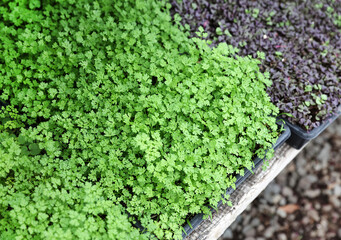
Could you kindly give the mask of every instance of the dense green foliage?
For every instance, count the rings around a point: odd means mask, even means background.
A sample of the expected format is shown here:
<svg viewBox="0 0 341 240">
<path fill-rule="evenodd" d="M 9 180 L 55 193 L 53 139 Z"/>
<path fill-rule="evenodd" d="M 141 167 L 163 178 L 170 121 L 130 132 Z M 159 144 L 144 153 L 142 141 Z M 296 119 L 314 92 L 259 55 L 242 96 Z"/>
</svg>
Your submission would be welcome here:
<svg viewBox="0 0 341 240">
<path fill-rule="evenodd" d="M 181 238 L 181 226 L 189 214 L 209 211 L 209 205 L 214 205 L 221 199 L 225 189 L 233 184 L 235 179 L 232 174 L 243 172 L 243 167 L 251 168 L 253 156 L 264 156 L 265 150 L 271 147 L 277 136 L 277 127 L 273 116 L 279 112 L 270 102 L 264 88 L 271 83 L 258 69 L 259 60 L 235 56 L 235 48 L 222 44 L 211 50 L 203 40 L 189 38 L 179 23 L 173 25 L 169 12 L 169 6 L 155 0 L 127 1 L 101 0 L 13 0 L 0 2 L 0 100 L 6 105 L 0 111 L 0 239 L 127 239 L 150 238 L 148 234 L 141 235 L 132 225 L 135 216 L 149 232 L 162 239 Z"/>
</svg>

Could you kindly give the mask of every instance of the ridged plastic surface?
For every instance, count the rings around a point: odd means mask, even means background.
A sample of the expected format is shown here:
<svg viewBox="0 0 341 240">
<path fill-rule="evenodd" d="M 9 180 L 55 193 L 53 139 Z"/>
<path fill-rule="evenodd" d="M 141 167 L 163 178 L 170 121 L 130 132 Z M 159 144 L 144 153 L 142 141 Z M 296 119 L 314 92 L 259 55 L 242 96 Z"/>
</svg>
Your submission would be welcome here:
<svg viewBox="0 0 341 240">
<path fill-rule="evenodd" d="M 291 131 L 291 135 L 287 142 L 289 145 L 296 149 L 299 149 L 306 144 L 306 143 L 315 138 L 322 132 L 334 121 L 341 115 L 341 110 L 339 110 L 338 114 L 336 114 L 327 119 L 318 127 L 313 129 L 314 130 L 308 131 L 304 130 L 304 129 L 297 125 L 295 125 L 286 120 L 285 120 Z"/>
</svg>

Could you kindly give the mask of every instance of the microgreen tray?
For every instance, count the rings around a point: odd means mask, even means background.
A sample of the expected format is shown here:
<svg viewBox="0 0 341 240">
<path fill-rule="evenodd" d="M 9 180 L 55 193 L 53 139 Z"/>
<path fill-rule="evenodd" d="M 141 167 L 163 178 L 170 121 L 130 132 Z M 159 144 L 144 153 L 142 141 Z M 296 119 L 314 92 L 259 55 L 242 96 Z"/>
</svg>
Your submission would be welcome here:
<svg viewBox="0 0 341 240">
<path fill-rule="evenodd" d="M 299 126 L 291 123 L 285 119 L 284 119 L 286 123 L 289 127 L 291 131 L 291 135 L 287 142 L 289 145 L 296 149 L 299 149 L 306 144 L 306 143 L 315 138 L 323 131 L 335 120 L 341 115 L 341 108 L 340 106 L 338 113 L 328 118 L 319 126 L 310 131 L 305 130 Z"/>
<path fill-rule="evenodd" d="M 194 216 L 190 221 L 190 225 L 186 224 L 184 227 L 183 237 L 184 239 L 198 227 L 203 221 L 203 216 L 205 216 L 201 213 Z M 249 170 L 245 168 L 244 172 L 244 176 L 238 175 L 236 176 L 237 180 L 236 179 L 235 185 L 236 189 L 251 175 L 253 171 L 257 169 L 261 164 L 263 160 L 263 159 L 257 157 L 254 161 L 254 167 L 252 168 L 252 172 Z M 282 145 L 289 138 L 291 134 L 290 129 L 287 125 L 282 123 L 284 130 L 282 134 L 279 137 L 276 142 L 273 146 L 274 149 L 276 149 Z M 231 187 L 226 190 L 226 194 L 230 195 L 236 190 Z M 222 201 L 220 201 L 217 206 L 218 207 L 222 206 Z M 210 210 L 214 211 L 216 210 L 212 209 Z"/>
</svg>

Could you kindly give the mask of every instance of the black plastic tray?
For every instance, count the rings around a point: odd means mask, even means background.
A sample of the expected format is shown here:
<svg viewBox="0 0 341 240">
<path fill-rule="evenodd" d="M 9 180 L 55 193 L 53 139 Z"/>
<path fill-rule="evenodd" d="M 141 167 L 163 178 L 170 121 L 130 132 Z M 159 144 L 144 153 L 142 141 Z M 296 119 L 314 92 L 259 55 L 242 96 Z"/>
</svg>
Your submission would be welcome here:
<svg viewBox="0 0 341 240">
<path fill-rule="evenodd" d="M 194 216 L 190 221 L 191 226 L 190 227 L 187 223 L 184 227 L 184 231 L 182 235 L 184 239 L 190 234 L 203 222 L 203 218 L 204 214 L 201 213 Z M 282 145 L 290 136 L 291 135 L 290 128 L 285 124 L 281 123 L 279 124 L 284 126 L 284 131 L 279 137 L 276 142 L 273 146 L 274 149 L 276 149 Z M 251 171 L 245 168 L 244 171 L 244 176 L 237 175 L 236 177 L 237 179 L 235 183 L 236 190 L 252 173 L 251 172 Z M 256 170 L 261 164 L 263 160 L 257 157 L 254 161 L 254 166 L 252 169 L 252 171 Z M 231 195 L 235 190 L 231 187 L 226 190 L 226 194 Z M 217 206 L 218 207 L 222 205 L 222 201 L 220 201 Z M 212 212 L 216 210 L 212 209 L 211 209 Z"/>
<path fill-rule="evenodd" d="M 291 132 L 291 135 L 287 142 L 290 146 L 296 149 L 299 149 L 303 147 L 306 143 L 315 138 L 323 131 L 335 120 L 341 115 L 341 111 L 339 107 L 338 113 L 328 118 L 318 127 L 317 127 L 310 131 L 305 130 L 299 126 L 291 123 L 285 119 L 284 119 L 286 123 L 290 128 Z"/>
</svg>

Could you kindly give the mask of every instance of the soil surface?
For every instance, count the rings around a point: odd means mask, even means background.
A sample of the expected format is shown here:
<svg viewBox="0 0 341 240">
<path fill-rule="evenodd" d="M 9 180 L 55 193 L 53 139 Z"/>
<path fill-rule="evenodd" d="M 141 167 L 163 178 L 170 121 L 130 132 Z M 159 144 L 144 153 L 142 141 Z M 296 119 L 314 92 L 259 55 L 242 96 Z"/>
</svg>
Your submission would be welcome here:
<svg viewBox="0 0 341 240">
<path fill-rule="evenodd" d="M 259 240 L 272 239 L 285 240 L 289 239 L 298 240 L 325 240 L 323 239 L 334 240 L 341 239 L 341 123 L 341 118 L 339 118 L 320 135 L 316 139 L 312 140 L 292 162 L 262 193 L 236 220 L 225 232 L 219 240 Z"/>
</svg>

